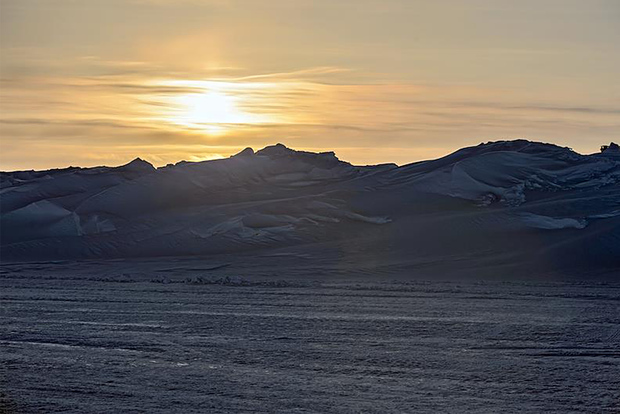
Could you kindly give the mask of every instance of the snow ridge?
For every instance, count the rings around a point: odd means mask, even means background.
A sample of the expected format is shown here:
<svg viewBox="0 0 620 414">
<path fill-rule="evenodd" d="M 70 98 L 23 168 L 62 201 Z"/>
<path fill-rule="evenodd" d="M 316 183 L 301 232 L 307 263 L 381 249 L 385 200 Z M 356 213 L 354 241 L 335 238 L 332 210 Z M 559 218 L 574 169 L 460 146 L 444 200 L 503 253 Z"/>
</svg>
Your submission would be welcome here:
<svg viewBox="0 0 620 414">
<path fill-rule="evenodd" d="M 498 250 L 484 260 L 498 260 L 502 254 L 529 255 L 544 242 L 545 250 L 535 252 L 535 256 L 557 265 L 559 255 L 579 251 L 578 263 L 583 266 L 617 266 L 620 253 L 618 206 L 620 202 L 620 158 L 617 144 L 606 146 L 600 154 L 584 155 L 550 144 L 519 140 L 492 142 L 462 149 L 443 158 L 401 166 L 389 165 L 358 167 L 338 159 L 333 152 L 316 153 L 293 150 L 279 143 L 256 152 L 250 147 L 227 159 L 191 163 L 183 162 L 157 169 L 140 157 L 121 167 L 69 168 L 55 170 L 0 172 L 1 250 L 3 260 L 25 260 L 69 258 L 102 258 L 174 255 L 202 255 L 284 249 L 329 243 L 350 255 L 377 255 L 386 260 L 408 260 L 463 255 L 479 257 L 482 251 Z M 535 241 L 534 245 L 520 246 L 515 240 Z"/>
</svg>

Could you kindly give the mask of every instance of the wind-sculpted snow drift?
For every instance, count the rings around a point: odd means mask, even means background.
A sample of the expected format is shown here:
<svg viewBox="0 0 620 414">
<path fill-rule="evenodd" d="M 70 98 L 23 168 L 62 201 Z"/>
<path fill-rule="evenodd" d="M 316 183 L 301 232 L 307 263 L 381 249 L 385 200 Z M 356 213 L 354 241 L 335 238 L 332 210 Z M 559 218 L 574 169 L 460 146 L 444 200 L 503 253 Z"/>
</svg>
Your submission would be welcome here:
<svg viewBox="0 0 620 414">
<path fill-rule="evenodd" d="M 382 266 L 426 272 L 492 272 L 500 274 L 519 272 L 595 273 L 620 271 L 620 151 L 613 145 L 596 155 L 582 155 L 558 146 L 521 140 L 493 142 L 463 149 L 440 159 L 399 166 L 390 164 L 360 167 L 338 160 L 334 154 L 294 151 L 280 144 L 255 152 L 249 148 L 228 159 L 191 163 L 185 162 L 158 168 L 138 158 L 125 166 L 13 172 L 1 173 L 1 252 L 3 261 L 147 257 L 230 254 L 248 256 L 264 254 L 330 256 L 340 266 Z"/>
</svg>

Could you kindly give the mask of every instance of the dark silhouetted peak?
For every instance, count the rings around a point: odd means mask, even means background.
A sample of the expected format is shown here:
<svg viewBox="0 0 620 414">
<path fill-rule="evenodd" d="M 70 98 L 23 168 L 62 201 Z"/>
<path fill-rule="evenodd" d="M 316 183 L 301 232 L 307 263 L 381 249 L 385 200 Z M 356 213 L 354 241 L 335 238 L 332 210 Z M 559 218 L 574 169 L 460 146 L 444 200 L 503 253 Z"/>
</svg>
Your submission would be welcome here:
<svg viewBox="0 0 620 414">
<path fill-rule="evenodd" d="M 560 151 L 564 152 L 568 151 L 572 152 L 572 149 L 567 147 L 563 147 L 553 144 L 546 143 L 526 140 L 527 139 L 518 139 L 512 140 L 492 141 L 479 144 L 476 148 L 485 152 L 492 151 L 506 151 L 532 153 L 554 151 Z"/>
<path fill-rule="evenodd" d="M 306 151 L 300 151 L 291 149 L 280 143 L 266 147 L 256 152 L 257 155 L 260 155 L 272 157 L 290 156 L 297 157 L 308 157 L 326 159 L 332 159 L 338 161 L 338 159 L 333 151 L 322 152 L 318 153 Z"/>
<path fill-rule="evenodd" d="M 523 139 L 516 140 L 494 141 L 482 143 L 474 147 L 463 148 L 450 155 L 465 155 L 466 157 L 494 152 L 513 152 L 538 155 L 552 155 L 564 159 L 571 159 L 579 156 L 570 148 L 541 142 L 531 141 Z"/>
<path fill-rule="evenodd" d="M 256 155 L 262 156 L 266 156 L 272 159 L 277 159 L 296 160 L 315 165 L 317 167 L 330 169 L 336 166 L 344 166 L 351 167 L 350 164 L 339 160 L 333 151 L 317 153 L 306 151 L 299 151 L 291 149 L 280 143 L 266 147 L 261 150 L 256 152 Z"/>
<path fill-rule="evenodd" d="M 620 146 L 617 144 L 613 142 L 612 141 L 609 145 L 605 145 L 601 146 L 601 152 L 605 153 L 610 152 L 616 152 L 614 153 L 620 152 Z"/>
<path fill-rule="evenodd" d="M 615 159 L 620 158 L 620 146 L 613 142 L 608 145 L 605 145 L 601 146 L 601 153 L 597 155 L 609 158 L 613 158 Z"/>
<path fill-rule="evenodd" d="M 583 156 L 574 152 L 571 148 L 558 146 L 553 144 L 531 141 L 524 139 L 518 139 L 514 140 L 509 140 L 491 141 L 474 146 L 462 148 L 450 154 L 435 160 L 417 162 L 403 166 L 408 171 L 413 171 L 422 170 L 426 171 L 430 168 L 440 168 L 460 162 L 467 159 L 485 156 L 494 153 L 506 153 L 525 154 L 545 157 L 547 158 L 572 162 L 578 160 Z"/>
<path fill-rule="evenodd" d="M 136 158 L 129 163 L 119 167 L 117 167 L 124 170 L 139 171 L 152 171 L 156 170 L 154 166 L 148 162 L 140 158 Z"/>
<path fill-rule="evenodd" d="M 278 142 L 277 144 L 266 147 L 256 153 L 258 155 L 265 155 L 270 157 L 275 156 L 289 155 L 298 152 L 298 151 L 293 150 Z"/>
<path fill-rule="evenodd" d="M 232 156 L 233 157 L 245 157 L 254 155 L 254 150 L 250 147 L 248 147 L 246 148 L 240 152 Z"/>
</svg>

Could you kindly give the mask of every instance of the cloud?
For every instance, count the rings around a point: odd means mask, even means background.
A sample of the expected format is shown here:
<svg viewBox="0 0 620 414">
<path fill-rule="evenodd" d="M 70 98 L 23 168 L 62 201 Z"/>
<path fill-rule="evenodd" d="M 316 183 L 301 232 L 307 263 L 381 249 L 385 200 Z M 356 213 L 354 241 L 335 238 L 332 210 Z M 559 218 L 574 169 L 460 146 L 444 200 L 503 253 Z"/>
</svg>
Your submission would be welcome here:
<svg viewBox="0 0 620 414">
<path fill-rule="evenodd" d="M 408 162 L 428 156 L 445 154 L 454 148 L 494 139 L 522 137 L 549 140 L 580 149 L 594 148 L 618 134 L 620 109 L 611 105 L 567 105 L 551 99 L 545 102 L 523 93 L 470 85 L 439 85 L 398 82 L 383 83 L 343 82 L 343 75 L 352 71 L 337 67 L 315 67 L 290 71 L 241 76 L 194 78 L 145 74 L 70 76 L 29 76 L 2 78 L 0 124 L 3 137 L 1 144 L 4 155 L 0 161 L 0 169 L 61 166 L 67 163 L 90 165 L 102 163 L 114 164 L 142 156 L 159 165 L 184 159 L 204 159 L 230 155 L 249 145 L 259 147 L 282 141 L 301 149 L 325 150 L 340 149 L 347 159 L 356 163 L 372 163 L 372 153 L 368 148 L 394 148 L 391 160 L 387 150 L 377 151 L 375 162 Z M 179 105 L 180 98 L 208 93 L 213 91 L 234 98 L 235 110 L 255 116 L 237 118 L 261 121 L 215 124 L 218 133 L 209 132 L 212 122 L 187 125 L 174 119 L 187 108 Z M 592 137 L 577 146 L 570 139 L 585 136 Z"/>
</svg>

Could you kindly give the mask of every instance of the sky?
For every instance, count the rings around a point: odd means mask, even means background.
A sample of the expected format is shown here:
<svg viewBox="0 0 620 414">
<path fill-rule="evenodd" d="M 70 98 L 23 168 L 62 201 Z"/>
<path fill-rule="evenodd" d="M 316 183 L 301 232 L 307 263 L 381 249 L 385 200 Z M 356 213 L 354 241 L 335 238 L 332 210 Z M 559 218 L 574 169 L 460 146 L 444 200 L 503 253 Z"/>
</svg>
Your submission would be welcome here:
<svg viewBox="0 0 620 414">
<path fill-rule="evenodd" d="M 226 157 L 249 146 L 256 149 L 279 142 L 298 150 L 335 151 L 339 158 L 359 165 L 392 162 L 401 164 L 443 156 L 459 148 L 494 140 L 523 138 L 566 146 L 583 153 L 596 152 L 602 144 L 620 140 L 620 0 L 77 0 L 0 0 L 0 170 L 39 169 L 70 166 L 121 165 L 139 156 L 158 166 L 181 160 L 196 161 Z"/>
</svg>

